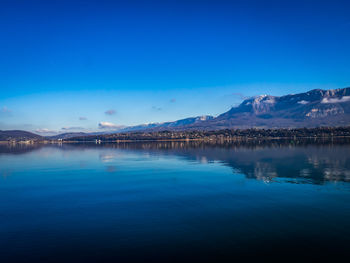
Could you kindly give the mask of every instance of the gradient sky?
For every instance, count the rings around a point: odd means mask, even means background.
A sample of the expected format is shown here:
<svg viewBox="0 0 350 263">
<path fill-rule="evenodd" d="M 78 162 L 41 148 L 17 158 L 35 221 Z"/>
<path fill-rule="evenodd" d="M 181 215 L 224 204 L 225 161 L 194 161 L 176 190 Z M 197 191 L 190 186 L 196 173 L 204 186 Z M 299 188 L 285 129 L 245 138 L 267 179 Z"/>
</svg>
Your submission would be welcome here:
<svg viewBox="0 0 350 263">
<path fill-rule="evenodd" d="M 101 130 L 97 124 L 105 122 L 121 125 L 132 125 L 144 123 L 168 121 L 205 114 L 217 115 L 242 101 L 243 97 L 261 94 L 281 95 L 302 92 L 316 88 L 328 89 L 350 87 L 350 1 L 200 1 L 36 1 L 0 0 L 0 129 L 22 129 L 39 132 L 94 131 Z"/>
</svg>

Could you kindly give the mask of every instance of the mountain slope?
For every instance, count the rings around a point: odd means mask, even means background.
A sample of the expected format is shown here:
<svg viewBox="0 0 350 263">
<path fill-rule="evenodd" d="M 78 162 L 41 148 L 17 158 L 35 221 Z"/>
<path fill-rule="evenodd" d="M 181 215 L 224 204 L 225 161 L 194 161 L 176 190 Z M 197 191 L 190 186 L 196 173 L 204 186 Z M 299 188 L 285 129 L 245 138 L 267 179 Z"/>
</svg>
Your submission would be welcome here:
<svg viewBox="0 0 350 263">
<path fill-rule="evenodd" d="M 118 132 L 124 132 L 137 131 L 150 130 L 154 131 L 161 130 L 170 130 L 184 127 L 187 125 L 192 125 L 207 121 L 212 119 L 215 117 L 204 115 L 202 116 L 193 117 L 177 120 L 178 121 L 159 123 L 155 123 L 140 125 L 128 127 L 125 128 L 117 131 Z"/>
<path fill-rule="evenodd" d="M 317 89 L 304 93 L 289 95 L 278 97 L 279 96 L 262 95 L 244 100 L 239 106 L 235 107 L 213 119 L 193 125 L 188 125 L 181 128 L 187 129 L 212 129 L 235 128 L 290 128 L 307 127 L 330 126 L 346 126 L 350 125 L 350 88 L 330 90 L 323 90 Z"/>
<path fill-rule="evenodd" d="M 0 141 L 7 141 L 14 140 L 18 141 L 33 140 L 40 140 L 45 139 L 41 136 L 30 132 L 19 130 L 8 130 L 4 131 L 0 130 Z"/>
<path fill-rule="evenodd" d="M 89 135 L 88 133 L 80 132 L 72 132 L 70 133 L 64 133 L 52 136 L 46 136 L 45 138 L 49 139 L 50 140 L 66 139 L 80 136 L 85 136 Z"/>
</svg>

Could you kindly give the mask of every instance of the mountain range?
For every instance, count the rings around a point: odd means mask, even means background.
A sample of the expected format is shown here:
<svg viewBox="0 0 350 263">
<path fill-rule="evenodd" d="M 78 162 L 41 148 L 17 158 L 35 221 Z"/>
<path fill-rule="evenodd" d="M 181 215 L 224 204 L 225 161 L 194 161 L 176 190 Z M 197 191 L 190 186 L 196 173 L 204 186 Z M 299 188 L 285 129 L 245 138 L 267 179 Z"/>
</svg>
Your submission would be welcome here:
<svg viewBox="0 0 350 263">
<path fill-rule="evenodd" d="M 339 126 L 346 126 L 350 125 L 350 88 L 327 90 L 316 89 L 303 93 L 280 96 L 261 95 L 244 100 L 239 106 L 235 107 L 213 119 L 186 127 L 188 128 L 202 129 L 245 128 L 292 128 L 330 126 L 334 127 Z"/>
<path fill-rule="evenodd" d="M 212 116 L 204 115 L 202 116 L 193 117 L 177 120 L 178 121 L 160 123 L 156 123 L 146 124 L 134 126 L 127 127 L 119 130 L 116 132 L 129 132 L 133 131 L 150 130 L 170 130 L 177 129 L 188 126 L 189 125 L 194 125 L 207 121 L 214 119 L 214 117 Z"/>
<path fill-rule="evenodd" d="M 245 100 L 239 105 L 216 117 L 206 115 L 188 118 L 170 122 L 146 124 L 126 127 L 109 133 L 116 133 L 146 131 L 162 131 L 167 130 L 171 131 L 202 130 L 237 129 L 260 128 L 300 128 L 304 127 L 309 128 L 325 126 L 331 127 L 350 126 L 350 87 L 346 88 L 329 90 L 316 89 L 303 93 L 280 96 L 262 95 L 249 98 Z M 45 138 L 36 134 L 23 131 L 0 131 L 0 140 L 23 139 L 36 139 Z M 48 139 L 66 139 L 79 136 L 92 135 L 96 135 L 100 133 L 66 133 L 49 137 L 45 137 Z"/>
<path fill-rule="evenodd" d="M 136 131 L 187 130 L 211 130 L 239 128 L 239 129 L 254 128 L 292 128 L 330 126 L 334 127 L 350 125 L 350 86 L 349 88 L 329 90 L 316 89 L 303 93 L 280 96 L 262 95 L 249 98 L 245 100 L 239 105 L 216 117 L 208 116 L 202 116 L 184 119 L 173 122 L 168 122 L 156 124 L 140 125 L 123 129 L 117 132 L 132 131 Z"/>
</svg>

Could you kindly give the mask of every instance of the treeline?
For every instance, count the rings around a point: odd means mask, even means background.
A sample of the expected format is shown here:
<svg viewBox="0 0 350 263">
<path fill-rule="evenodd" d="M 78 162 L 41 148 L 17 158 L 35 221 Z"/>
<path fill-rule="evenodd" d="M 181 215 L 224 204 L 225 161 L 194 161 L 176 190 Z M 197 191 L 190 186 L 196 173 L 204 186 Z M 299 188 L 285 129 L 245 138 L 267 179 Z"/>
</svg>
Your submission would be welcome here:
<svg viewBox="0 0 350 263">
<path fill-rule="evenodd" d="M 269 138 L 319 138 L 342 137 L 346 137 L 350 136 L 350 127 L 321 127 L 317 128 L 309 128 L 287 129 L 230 129 L 211 131 L 200 131 L 196 130 L 186 131 L 170 131 L 148 132 L 132 132 L 108 134 L 76 137 L 64 140 L 65 141 L 141 141 L 177 140 L 205 140 L 212 141 L 210 140 L 218 141 L 250 139 Z"/>
</svg>

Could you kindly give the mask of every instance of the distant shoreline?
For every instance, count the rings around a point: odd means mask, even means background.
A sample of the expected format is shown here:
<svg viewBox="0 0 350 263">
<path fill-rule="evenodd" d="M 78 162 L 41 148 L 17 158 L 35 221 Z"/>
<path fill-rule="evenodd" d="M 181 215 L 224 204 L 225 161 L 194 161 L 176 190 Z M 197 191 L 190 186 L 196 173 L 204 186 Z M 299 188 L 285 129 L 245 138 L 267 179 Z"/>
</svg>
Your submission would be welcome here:
<svg viewBox="0 0 350 263">
<path fill-rule="evenodd" d="M 251 140 L 276 140 L 291 139 L 289 140 L 298 139 L 321 139 L 342 138 L 350 138 L 350 136 L 328 136 L 324 137 L 258 137 L 260 138 L 254 137 L 239 137 L 232 139 L 224 139 L 221 141 L 232 141 Z M 146 140 L 148 139 L 140 140 L 117 140 L 113 141 L 107 140 L 101 140 L 100 142 L 116 143 L 123 142 L 179 142 L 200 141 L 219 141 L 216 139 L 212 139 L 200 138 L 198 139 L 160 139 L 158 140 L 154 139 Z M 95 143 L 97 142 L 94 140 L 79 141 L 71 140 L 64 140 L 66 141 L 61 141 L 61 143 L 80 143 L 84 142 Z M 58 142 L 60 141 L 56 141 L 54 142 Z"/>
<path fill-rule="evenodd" d="M 44 137 L 24 131 L 2 131 L 2 136 L 0 136 L 0 142 L 5 143 L 32 143 L 36 142 L 45 143 L 57 143 L 90 142 L 100 143 L 105 142 L 148 142 L 152 141 L 159 142 L 164 141 L 173 142 L 200 141 L 215 141 L 230 142 L 248 140 L 273 140 L 318 139 L 343 138 L 350 138 L 350 127 L 319 127 L 317 128 L 306 128 L 284 129 L 259 129 L 255 128 L 247 129 L 234 129 L 214 130 L 210 131 L 202 130 L 172 131 L 152 131 L 117 133 L 90 135 L 89 134 L 69 137 L 64 137 L 64 133 L 60 139 L 59 135 L 55 138 Z"/>
<path fill-rule="evenodd" d="M 154 139 L 147 139 L 139 140 L 141 139 L 129 140 L 102 140 L 98 141 L 94 140 L 86 140 L 82 141 L 76 140 L 61 140 L 63 141 L 55 140 L 42 140 L 34 141 L 36 140 L 20 141 L 0 141 L 0 144 L 62 144 L 85 143 L 92 143 L 96 144 L 105 143 L 119 143 L 142 142 L 196 142 L 194 141 L 201 142 L 235 142 L 246 141 L 279 140 L 301 140 L 308 139 L 306 140 L 315 139 L 343 139 L 350 138 L 350 136 L 328 136 L 318 137 L 312 136 L 310 137 L 239 137 L 232 139 L 221 139 L 223 140 L 215 139 L 208 139 L 204 138 L 194 139 L 158 139 L 160 140 Z"/>
</svg>

